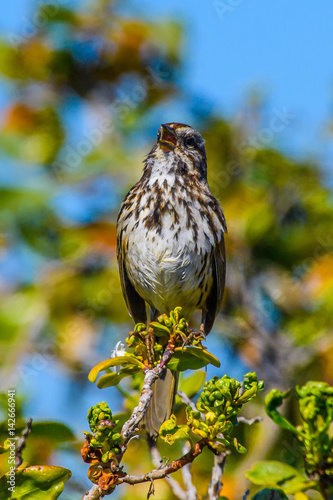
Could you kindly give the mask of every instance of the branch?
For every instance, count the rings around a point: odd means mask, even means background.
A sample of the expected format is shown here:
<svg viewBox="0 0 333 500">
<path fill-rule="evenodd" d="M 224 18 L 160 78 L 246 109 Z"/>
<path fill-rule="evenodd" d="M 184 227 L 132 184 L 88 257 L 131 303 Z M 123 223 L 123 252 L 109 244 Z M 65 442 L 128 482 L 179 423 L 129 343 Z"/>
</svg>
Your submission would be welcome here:
<svg viewBox="0 0 333 500">
<path fill-rule="evenodd" d="M 209 500 L 216 500 L 220 497 L 220 493 L 222 489 L 222 478 L 224 471 L 225 465 L 228 452 L 226 451 L 214 456 L 214 464 L 212 472 L 211 480 L 208 491 Z"/>
<path fill-rule="evenodd" d="M 263 418 L 259 416 L 258 417 L 254 417 L 250 419 L 247 419 L 247 418 L 243 416 L 238 416 L 237 419 L 238 423 L 244 423 L 242 424 L 252 425 L 256 423 L 262 422 L 263 420 Z"/>
<path fill-rule="evenodd" d="M 190 406 L 193 411 L 197 411 L 196 405 L 195 404 L 183 391 L 179 390 L 178 389 L 177 393 L 179 397 L 180 397 L 182 401 L 185 405 Z"/>
<path fill-rule="evenodd" d="M 187 500 L 187 494 L 176 480 L 172 477 L 165 476 L 165 479 L 171 488 L 175 496 L 181 500 Z M 157 444 L 150 439 L 149 444 L 152 460 L 156 468 L 161 468 L 162 464 L 163 464 L 163 460 L 156 445 Z"/>
<path fill-rule="evenodd" d="M 183 403 L 187 406 L 190 406 L 193 411 L 198 411 L 198 410 L 195 403 L 182 391 L 178 390 L 177 393 L 177 394 L 181 399 Z M 205 414 L 201 412 L 200 413 L 201 418 L 204 422 L 205 420 Z"/>
<path fill-rule="evenodd" d="M 104 495 L 100 487 L 96 485 L 94 485 L 82 498 L 82 500 L 98 500 L 102 498 L 103 498 Z"/>
<path fill-rule="evenodd" d="M 164 478 L 168 475 L 175 472 L 183 467 L 187 464 L 191 463 L 195 458 L 201 454 L 204 448 L 208 443 L 207 439 L 202 439 L 195 444 L 194 448 L 177 460 L 171 462 L 163 467 L 154 470 L 146 474 L 138 475 L 127 475 L 123 477 L 118 479 L 117 484 L 127 483 L 128 484 L 136 484 L 146 482 L 150 482 L 155 480 Z"/>
<path fill-rule="evenodd" d="M 125 475 L 124 477 L 118 478 L 117 485 L 125 483 L 132 485 L 147 482 L 153 483 L 154 480 L 166 478 L 170 474 L 174 473 L 186 465 L 191 463 L 195 458 L 201 454 L 204 448 L 208 443 L 208 439 L 202 439 L 195 444 L 194 448 L 177 460 L 171 462 L 148 473 L 140 475 Z M 81 500 L 98 500 L 104 496 L 102 489 L 95 485 L 85 495 Z M 187 500 L 187 497 L 184 498 Z"/>
<path fill-rule="evenodd" d="M 197 491 L 195 487 L 192 482 L 192 476 L 190 468 L 190 463 L 187 463 L 182 469 L 182 474 L 184 483 L 186 487 L 186 500 L 195 500 L 198 498 Z M 183 448 L 183 453 L 187 453 L 190 449 L 189 445 L 186 443 Z"/>
<path fill-rule="evenodd" d="M 31 431 L 32 418 L 29 418 L 26 422 L 26 426 L 22 433 L 21 437 L 18 440 L 16 445 L 15 454 L 15 462 L 16 468 L 20 466 L 21 465 L 23 461 L 22 456 L 22 452 L 26 445 L 26 440 L 28 436 Z"/>
<path fill-rule="evenodd" d="M 175 346 L 174 341 L 170 340 L 162 356 L 161 360 L 157 366 L 151 369 L 144 369 L 145 376 L 141 393 L 138 406 L 134 408 L 133 412 L 128 421 L 123 426 L 121 433 L 125 440 L 125 441 L 122 447 L 122 454 L 125 452 L 128 442 L 136 431 L 140 422 L 143 418 L 147 410 L 153 394 L 152 386 L 155 381 L 160 378 L 167 364 L 170 360 L 174 352 Z"/>
</svg>

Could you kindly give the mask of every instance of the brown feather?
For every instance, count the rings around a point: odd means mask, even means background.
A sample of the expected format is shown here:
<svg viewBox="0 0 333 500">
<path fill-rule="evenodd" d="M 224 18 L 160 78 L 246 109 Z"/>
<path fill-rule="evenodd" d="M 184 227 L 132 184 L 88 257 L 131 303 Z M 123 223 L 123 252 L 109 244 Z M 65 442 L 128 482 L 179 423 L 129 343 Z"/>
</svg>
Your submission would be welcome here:
<svg viewBox="0 0 333 500">
<path fill-rule="evenodd" d="M 170 370 L 166 369 L 163 377 L 156 380 L 152 387 L 153 391 L 153 395 L 148 408 L 141 425 L 150 438 L 156 439 L 159 432 L 160 427 L 165 421 L 169 419 L 174 407 L 174 402 L 178 384 L 178 373 Z"/>
<path fill-rule="evenodd" d="M 125 251 L 122 239 L 122 235 L 121 231 L 118 235 L 117 248 L 117 256 L 119 267 L 120 278 L 123 295 L 127 306 L 127 308 L 135 323 L 147 323 L 147 318 L 146 307 L 145 302 L 136 291 L 129 279 L 127 273 L 123 256 L 125 255 Z"/>
<path fill-rule="evenodd" d="M 222 234 L 221 242 L 213 247 L 211 260 L 212 260 L 213 283 L 205 305 L 206 313 L 204 326 L 206 336 L 211 330 L 222 303 L 225 284 L 226 266 L 226 262 L 224 238 Z"/>
</svg>

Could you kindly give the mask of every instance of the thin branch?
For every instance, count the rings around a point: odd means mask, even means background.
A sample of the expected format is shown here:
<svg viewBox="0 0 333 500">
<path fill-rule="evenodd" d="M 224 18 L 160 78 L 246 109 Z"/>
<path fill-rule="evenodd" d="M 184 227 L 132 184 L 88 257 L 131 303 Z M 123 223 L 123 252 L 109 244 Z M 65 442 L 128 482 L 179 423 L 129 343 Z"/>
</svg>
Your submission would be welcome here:
<svg viewBox="0 0 333 500">
<path fill-rule="evenodd" d="M 15 460 L 16 468 L 20 466 L 21 465 L 23 461 L 22 456 L 22 452 L 26 445 L 26 440 L 30 432 L 31 432 L 32 418 L 29 418 L 26 422 L 26 426 L 22 433 L 21 437 L 17 440 L 17 442 L 15 452 Z"/>
<path fill-rule="evenodd" d="M 177 393 L 177 395 L 181 398 L 182 402 L 188 406 L 190 406 L 193 411 L 198 411 L 198 410 L 195 403 L 182 391 L 178 390 Z M 205 414 L 201 412 L 200 413 L 201 418 L 204 422 L 205 420 Z"/>
<path fill-rule="evenodd" d="M 194 402 L 192 402 L 190 398 L 182 391 L 178 390 L 177 393 L 180 398 L 181 398 L 182 402 L 188 406 L 190 406 L 193 411 L 198 411 Z"/>
<path fill-rule="evenodd" d="M 208 491 L 209 500 L 216 500 L 220 497 L 220 493 L 222 489 L 222 478 L 224 471 L 226 460 L 228 452 L 226 451 L 214 456 L 214 464 L 210 483 Z"/>
<path fill-rule="evenodd" d="M 82 500 L 98 500 L 104 497 L 104 495 L 100 487 L 96 485 L 94 485 L 82 498 Z"/>
<path fill-rule="evenodd" d="M 188 500 L 186 493 L 177 481 L 172 477 L 165 476 L 165 479 L 171 488 L 175 496 L 181 500 Z M 152 461 L 157 469 L 163 467 L 163 460 L 160 454 L 155 442 L 151 440 L 149 443 L 149 446 L 151 454 Z"/>
<path fill-rule="evenodd" d="M 247 418 L 243 416 L 238 416 L 237 419 L 238 423 L 244 423 L 242 424 L 252 425 L 256 423 L 262 422 L 263 420 L 263 418 L 259 416 L 258 417 L 254 417 L 250 419 L 247 419 Z"/>
<path fill-rule="evenodd" d="M 191 469 L 190 468 L 191 464 L 189 463 L 188 463 L 181 469 L 182 473 L 183 480 L 186 487 L 186 500 L 197 500 L 198 497 L 196 488 L 193 484 L 192 479 Z M 190 449 L 189 445 L 186 443 L 183 448 L 183 454 L 187 453 Z"/>
<path fill-rule="evenodd" d="M 168 475 L 175 472 L 183 467 L 187 464 L 193 462 L 194 459 L 201 454 L 204 448 L 208 443 L 207 439 L 202 439 L 195 444 L 194 448 L 177 460 L 175 460 L 164 466 L 154 470 L 148 473 L 140 475 L 127 475 L 118 479 L 117 484 L 127 483 L 128 484 L 136 484 L 146 482 L 150 482 L 155 480 L 164 478 Z"/>
</svg>

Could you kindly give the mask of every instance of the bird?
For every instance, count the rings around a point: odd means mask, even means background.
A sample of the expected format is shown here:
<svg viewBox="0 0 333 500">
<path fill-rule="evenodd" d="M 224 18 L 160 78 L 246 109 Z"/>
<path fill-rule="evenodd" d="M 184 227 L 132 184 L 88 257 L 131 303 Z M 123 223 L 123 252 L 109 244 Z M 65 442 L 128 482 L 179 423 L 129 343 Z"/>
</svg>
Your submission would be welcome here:
<svg viewBox="0 0 333 500">
<path fill-rule="evenodd" d="M 156 143 L 145 159 L 142 177 L 130 190 L 121 205 L 117 221 L 117 256 L 122 290 L 128 311 L 135 323 L 147 323 L 147 304 L 150 312 L 150 321 L 155 320 L 161 314 L 168 314 L 177 306 L 182 306 L 182 314 L 188 321 L 197 309 L 201 311 L 200 331 L 206 336 L 211 330 L 221 305 L 225 286 L 226 264 L 224 235 L 227 231 L 226 220 L 221 206 L 210 190 L 207 179 L 207 158 L 203 139 L 200 133 L 190 126 L 182 123 L 165 123 L 159 128 Z M 149 438 L 156 439 L 161 424 L 169 418 L 173 410 L 174 400 L 177 389 L 178 374 L 166 368 L 164 374 L 152 385 L 153 395 L 142 425 Z"/>
</svg>

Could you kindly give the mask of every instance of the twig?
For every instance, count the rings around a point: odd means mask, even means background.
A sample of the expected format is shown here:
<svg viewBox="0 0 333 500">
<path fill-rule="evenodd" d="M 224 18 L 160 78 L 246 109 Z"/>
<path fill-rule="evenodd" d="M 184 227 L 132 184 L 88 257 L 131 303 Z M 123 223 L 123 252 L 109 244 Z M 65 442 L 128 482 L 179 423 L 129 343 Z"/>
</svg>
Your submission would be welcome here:
<svg viewBox="0 0 333 500">
<path fill-rule="evenodd" d="M 181 399 L 184 404 L 191 407 L 193 411 L 198 411 L 194 402 L 192 402 L 190 398 L 182 391 L 178 390 L 177 393 L 178 395 Z"/>
<path fill-rule="evenodd" d="M 197 491 L 195 487 L 192 482 L 192 476 L 190 468 L 190 463 L 188 463 L 181 469 L 184 483 L 186 487 L 186 500 L 195 500 L 198 498 Z M 189 445 L 186 443 L 183 448 L 183 454 L 187 453 L 190 449 Z"/>
<path fill-rule="evenodd" d="M 216 500 L 220 497 L 220 493 L 222 489 L 222 478 L 224 471 L 226 460 L 228 452 L 226 451 L 214 456 L 214 464 L 210 483 L 208 491 L 209 500 Z"/>
<path fill-rule="evenodd" d="M 181 398 L 182 402 L 188 406 L 190 406 L 193 411 L 198 411 L 198 410 L 195 403 L 182 391 L 178 390 L 177 393 L 177 395 Z M 200 413 L 201 418 L 204 422 L 205 420 L 205 414 L 201 412 Z"/>
<path fill-rule="evenodd" d="M 21 437 L 17 440 L 17 442 L 15 452 L 15 462 L 16 468 L 20 466 L 21 465 L 23 461 L 22 456 L 22 452 L 26 445 L 26 440 L 28 436 L 31 431 L 32 418 L 29 418 L 26 422 L 26 426 L 22 433 Z"/>
<path fill-rule="evenodd" d="M 237 419 L 238 423 L 244 423 L 242 424 L 252 425 L 256 423 L 262 422 L 263 420 L 263 418 L 259 416 L 258 417 L 254 417 L 250 419 L 247 419 L 247 418 L 243 416 L 238 416 Z"/>
<path fill-rule="evenodd" d="M 127 475 L 118 479 L 117 484 L 127 483 L 128 484 L 136 484 L 164 478 L 168 475 L 175 472 L 183 467 L 187 464 L 193 462 L 194 459 L 201 454 L 204 448 L 208 443 L 207 439 L 202 439 L 195 444 L 194 448 L 177 460 L 175 460 L 164 466 L 154 470 L 148 473 L 140 475 Z"/>
<path fill-rule="evenodd" d="M 104 495 L 102 491 L 99 486 L 95 485 L 82 497 L 82 500 L 98 500 L 104 497 Z"/>
<path fill-rule="evenodd" d="M 188 500 L 186 493 L 180 485 L 174 478 L 166 476 L 165 479 L 171 488 L 175 496 L 181 500 Z M 163 460 L 155 443 L 153 440 L 150 440 L 148 444 L 150 449 L 152 461 L 157 469 L 162 467 Z"/>
</svg>

